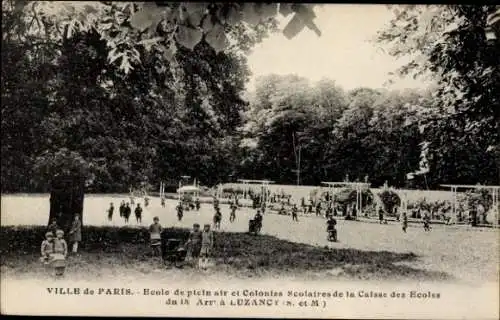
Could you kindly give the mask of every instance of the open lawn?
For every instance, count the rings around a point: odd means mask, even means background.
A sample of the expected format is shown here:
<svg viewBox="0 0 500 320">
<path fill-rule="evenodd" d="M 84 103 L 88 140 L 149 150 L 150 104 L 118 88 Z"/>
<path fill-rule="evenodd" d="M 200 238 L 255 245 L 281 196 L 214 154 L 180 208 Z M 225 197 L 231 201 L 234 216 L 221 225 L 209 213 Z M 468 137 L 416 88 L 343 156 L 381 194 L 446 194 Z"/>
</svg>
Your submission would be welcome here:
<svg viewBox="0 0 500 320">
<path fill-rule="evenodd" d="M 251 236 L 247 234 L 248 222 L 255 212 L 247 208 L 239 209 L 235 223 L 229 223 L 229 207 L 222 205 L 222 229 L 217 235 L 214 276 L 243 278 L 254 277 L 269 277 L 307 279 L 343 279 L 445 281 L 474 283 L 498 281 L 499 244 L 498 229 L 475 229 L 465 226 L 453 226 L 435 225 L 431 232 L 424 232 L 420 225 L 411 225 L 407 234 L 402 232 L 399 224 L 380 225 L 376 223 L 339 220 L 338 226 L 340 243 L 329 243 L 326 239 L 326 227 L 324 218 L 299 216 L 299 222 L 293 222 L 289 216 L 270 214 L 264 216 L 263 236 Z M 119 275 L 123 277 L 153 279 L 182 277 L 195 278 L 200 276 L 200 272 L 189 267 L 165 271 L 160 262 L 150 256 L 143 227 L 150 224 L 153 216 L 159 216 L 161 225 L 170 229 L 173 236 L 186 238 L 188 229 L 195 222 L 202 224 L 212 222 L 212 205 L 204 204 L 200 212 L 186 212 L 182 221 L 177 221 L 175 211 L 175 201 L 167 201 L 167 208 L 161 208 L 159 198 L 153 198 L 149 207 L 145 210 L 142 227 L 136 224 L 132 214 L 130 228 L 122 228 L 124 223 L 116 212 L 112 222 L 108 222 L 106 210 L 110 202 L 117 204 L 126 197 L 89 195 L 85 198 L 84 209 L 84 236 L 81 255 L 70 257 L 66 277 L 85 278 L 107 278 Z M 3 276 L 42 277 L 47 273 L 39 263 L 39 245 L 43 237 L 44 228 L 34 227 L 27 231 L 25 227 L 46 225 L 49 205 L 48 195 L 30 196 L 4 196 L 1 205 L 1 270 Z M 124 233 L 136 236 L 117 236 Z"/>
</svg>

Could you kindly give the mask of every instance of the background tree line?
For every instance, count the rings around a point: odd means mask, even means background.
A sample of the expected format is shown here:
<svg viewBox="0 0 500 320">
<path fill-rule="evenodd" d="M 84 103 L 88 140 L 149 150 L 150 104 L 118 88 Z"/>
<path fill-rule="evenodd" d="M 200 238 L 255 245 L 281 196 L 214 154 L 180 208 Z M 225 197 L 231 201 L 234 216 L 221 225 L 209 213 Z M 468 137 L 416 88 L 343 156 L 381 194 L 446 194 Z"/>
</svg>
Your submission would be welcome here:
<svg viewBox="0 0 500 320">
<path fill-rule="evenodd" d="M 234 39 L 232 47 L 216 51 L 204 35 L 187 47 L 180 42 L 174 51 L 166 52 L 145 42 L 137 49 L 126 49 L 139 57 L 140 63 L 122 58 L 122 64 L 116 63 L 122 43 L 104 37 L 94 28 L 74 30 L 68 23 L 61 31 L 54 21 L 26 10 L 9 9 L 4 1 L 2 13 L 2 109 L 1 174 L 2 192 L 48 192 L 51 176 L 70 170 L 85 171 L 87 190 L 91 192 L 123 192 L 143 184 L 156 186 L 160 180 L 192 175 L 207 186 L 240 178 L 266 178 L 282 183 L 296 183 L 300 163 L 300 184 L 315 184 L 327 180 L 342 180 L 347 173 L 352 180 L 369 178 L 376 186 L 388 181 L 391 185 L 434 188 L 440 183 L 499 183 L 499 44 L 488 45 L 484 38 L 485 19 L 493 6 L 399 6 L 394 11 L 395 15 L 388 28 L 379 32 L 377 42 L 395 56 L 413 55 L 417 57 L 399 71 L 403 74 L 432 75 L 437 81 L 437 85 L 424 91 L 411 90 L 393 91 L 365 88 L 346 91 L 327 78 L 314 84 L 296 75 L 269 75 L 258 80 L 254 92 L 246 94 L 245 85 L 250 75 L 246 60 L 247 51 L 276 29 L 276 18 L 269 17 L 250 28 L 237 25 L 224 31 Z M 424 140 L 430 143 L 430 172 L 409 182 L 405 176 L 419 168 L 420 145 Z"/>
</svg>

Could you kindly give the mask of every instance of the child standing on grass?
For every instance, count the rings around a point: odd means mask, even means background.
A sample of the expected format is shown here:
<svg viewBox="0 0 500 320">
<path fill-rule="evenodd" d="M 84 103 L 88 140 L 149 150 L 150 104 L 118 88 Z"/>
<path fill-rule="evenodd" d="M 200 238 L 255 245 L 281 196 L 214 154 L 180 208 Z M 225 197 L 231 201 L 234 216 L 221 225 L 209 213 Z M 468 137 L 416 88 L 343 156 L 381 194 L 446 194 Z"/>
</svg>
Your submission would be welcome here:
<svg viewBox="0 0 500 320">
<path fill-rule="evenodd" d="M 40 261 L 45 264 L 49 264 L 50 262 L 50 256 L 53 252 L 53 245 L 54 237 L 53 233 L 49 231 L 45 235 L 45 241 L 44 239 L 41 245 L 41 256 Z"/>
<path fill-rule="evenodd" d="M 129 203 L 126 203 L 124 210 L 124 217 L 125 223 L 127 223 L 128 225 L 130 214 L 131 216 L 131 209 Z"/>
<path fill-rule="evenodd" d="M 384 213 L 382 208 L 379 208 L 378 211 L 379 223 L 382 224 L 384 220 Z"/>
<path fill-rule="evenodd" d="M 122 200 L 122 201 L 119 208 L 120 217 L 124 217 L 125 207 L 125 201 Z"/>
<path fill-rule="evenodd" d="M 52 264 L 53 264 L 55 271 L 56 277 L 62 277 L 64 273 L 66 265 L 66 259 L 68 251 L 68 247 L 66 242 L 63 237 L 64 235 L 64 231 L 60 229 L 56 231 L 56 237 L 53 242 Z"/>
<path fill-rule="evenodd" d="M 197 263 L 199 263 L 198 258 L 199 260 L 201 250 L 202 242 L 202 231 L 200 230 L 200 226 L 198 223 L 194 223 L 196 224 L 193 224 L 193 230 L 189 233 L 189 238 L 186 245 L 187 245 L 189 249 L 189 253 L 188 257 L 190 258 Z"/>
<path fill-rule="evenodd" d="M 234 222 L 236 217 L 236 211 L 238 207 L 235 203 L 231 203 L 230 209 L 231 208 L 230 218 L 230 222 Z"/>
<path fill-rule="evenodd" d="M 161 236 L 162 228 L 160 224 L 159 223 L 159 218 L 154 216 L 153 220 L 153 224 L 151 224 L 149 228 L 150 236 L 150 244 L 153 251 L 153 256 L 161 256 Z"/>
<path fill-rule="evenodd" d="M 211 254 L 214 244 L 214 238 L 213 231 L 210 230 L 210 226 L 209 224 L 205 224 L 201 239 L 201 248 L 200 255 L 201 257 L 199 261 L 199 267 L 203 269 L 207 269 L 207 268 Z"/>
</svg>

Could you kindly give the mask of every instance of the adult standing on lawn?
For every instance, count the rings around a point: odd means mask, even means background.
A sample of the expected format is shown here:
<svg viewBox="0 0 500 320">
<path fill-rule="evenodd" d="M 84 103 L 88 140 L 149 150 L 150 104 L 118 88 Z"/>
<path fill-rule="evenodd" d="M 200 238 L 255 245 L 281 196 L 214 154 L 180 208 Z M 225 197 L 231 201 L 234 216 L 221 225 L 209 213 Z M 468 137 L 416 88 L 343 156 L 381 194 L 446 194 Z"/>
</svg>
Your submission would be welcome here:
<svg viewBox="0 0 500 320">
<path fill-rule="evenodd" d="M 71 228 L 69 232 L 69 239 L 71 244 L 72 242 L 72 251 L 73 253 L 77 253 L 78 249 L 78 245 L 80 241 L 81 243 L 82 237 L 82 226 L 79 214 L 74 215 L 74 220 L 72 224 Z"/>
</svg>

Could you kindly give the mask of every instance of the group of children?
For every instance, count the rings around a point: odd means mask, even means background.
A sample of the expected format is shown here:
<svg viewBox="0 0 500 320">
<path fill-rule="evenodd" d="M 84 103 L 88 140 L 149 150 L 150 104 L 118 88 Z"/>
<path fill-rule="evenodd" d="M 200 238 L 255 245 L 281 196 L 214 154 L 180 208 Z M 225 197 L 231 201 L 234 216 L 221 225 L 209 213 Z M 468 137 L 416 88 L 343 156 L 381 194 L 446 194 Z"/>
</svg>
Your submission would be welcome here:
<svg viewBox="0 0 500 320">
<path fill-rule="evenodd" d="M 45 239 L 42 243 L 41 248 L 41 256 L 40 261 L 45 265 L 50 265 L 54 268 L 56 277 L 61 277 L 64 273 L 66 265 L 66 257 L 68 253 L 68 247 L 66 242 L 63 237 L 64 235 L 64 230 L 57 229 L 55 238 L 53 232 L 49 231 L 45 234 Z"/>
<path fill-rule="evenodd" d="M 129 222 L 129 218 L 132 212 L 132 208 L 128 202 L 122 201 L 119 208 L 120 217 L 124 218 L 126 224 Z M 139 203 L 138 202 L 134 211 L 137 223 L 142 223 L 142 216 L 143 210 Z M 108 221 L 112 221 L 112 219 L 114 211 L 114 204 L 110 202 L 110 206 L 108 210 Z M 147 202 L 145 197 L 145 207 L 147 207 Z M 132 207 L 134 205 L 133 201 L 132 203 Z"/>
<path fill-rule="evenodd" d="M 222 213 L 220 209 L 219 201 L 215 198 L 213 204 L 215 212 L 213 217 L 214 229 L 220 229 L 222 218 Z M 232 224 L 236 219 L 236 211 L 239 207 L 238 203 L 235 199 L 235 201 L 231 201 L 229 204 L 230 214 L 229 220 Z"/>
<path fill-rule="evenodd" d="M 68 254 L 68 245 L 64 237 L 64 231 L 58 227 L 57 222 L 54 218 L 50 224 L 41 245 L 41 256 L 40 261 L 46 266 L 52 267 L 55 272 L 55 276 L 59 278 L 63 276 L 66 268 L 66 258 Z M 78 245 L 81 240 L 81 223 L 79 215 L 75 215 L 71 228 L 69 232 L 70 241 L 72 244 L 72 251 L 76 254 L 78 250 Z"/>
<path fill-rule="evenodd" d="M 184 246 L 187 248 L 187 259 L 195 262 L 195 266 L 203 269 L 207 268 L 214 244 L 214 234 L 210 227 L 210 224 L 205 224 L 202 231 L 199 224 L 195 223 L 187 241 Z M 161 247 L 161 240 L 162 226 L 160 225 L 158 217 L 154 217 L 153 222 L 149 227 L 150 239 L 150 243 L 154 256 L 162 256 Z"/>
</svg>

